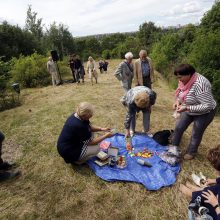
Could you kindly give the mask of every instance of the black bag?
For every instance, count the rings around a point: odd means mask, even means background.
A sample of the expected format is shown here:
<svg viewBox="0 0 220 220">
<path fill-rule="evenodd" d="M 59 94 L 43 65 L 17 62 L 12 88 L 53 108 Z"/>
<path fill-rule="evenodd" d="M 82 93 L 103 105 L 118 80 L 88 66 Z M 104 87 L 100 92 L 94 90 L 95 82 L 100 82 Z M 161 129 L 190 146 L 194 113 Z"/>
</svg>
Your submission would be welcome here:
<svg viewBox="0 0 220 220">
<path fill-rule="evenodd" d="M 156 132 L 153 136 L 153 139 L 158 143 L 163 146 L 167 146 L 170 142 L 170 140 L 172 136 L 173 132 L 173 130 L 164 130 Z"/>
</svg>

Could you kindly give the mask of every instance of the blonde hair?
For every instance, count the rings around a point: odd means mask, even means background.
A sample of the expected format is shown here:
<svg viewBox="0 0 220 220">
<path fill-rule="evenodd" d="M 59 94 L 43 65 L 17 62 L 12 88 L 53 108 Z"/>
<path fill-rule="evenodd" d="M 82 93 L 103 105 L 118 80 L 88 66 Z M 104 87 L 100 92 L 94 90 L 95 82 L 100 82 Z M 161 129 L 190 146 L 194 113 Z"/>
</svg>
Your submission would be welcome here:
<svg viewBox="0 0 220 220">
<path fill-rule="evenodd" d="M 88 61 L 93 61 L 93 57 L 89 56 Z"/>
<path fill-rule="evenodd" d="M 145 108 L 149 107 L 150 103 L 149 96 L 146 92 L 139 92 L 141 93 L 137 93 L 134 98 L 134 101 L 137 106 L 137 107 L 141 108 Z"/>
<path fill-rule="evenodd" d="M 94 106 L 91 104 L 87 102 L 81 102 L 77 107 L 76 112 L 79 117 L 85 116 L 92 117 L 94 112 Z"/>
</svg>

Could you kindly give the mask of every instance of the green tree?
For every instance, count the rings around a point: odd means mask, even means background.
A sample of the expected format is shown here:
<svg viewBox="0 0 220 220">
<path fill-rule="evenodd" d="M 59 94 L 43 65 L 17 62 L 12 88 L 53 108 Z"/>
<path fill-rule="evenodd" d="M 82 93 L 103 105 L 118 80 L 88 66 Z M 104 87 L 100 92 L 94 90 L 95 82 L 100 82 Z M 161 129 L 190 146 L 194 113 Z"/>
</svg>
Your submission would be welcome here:
<svg viewBox="0 0 220 220">
<path fill-rule="evenodd" d="M 220 32 L 215 33 L 211 32 L 207 33 L 203 33 L 203 34 L 199 33 L 193 43 L 191 52 L 188 56 L 187 61 L 195 66 L 198 72 L 205 75 L 210 81 L 210 82 L 214 82 L 214 81 L 219 79 L 220 59 L 220 55 L 219 51 L 220 45 Z"/>
<path fill-rule="evenodd" d="M 107 50 L 105 49 L 111 50 L 117 46 L 119 44 L 124 42 L 126 38 L 126 35 L 124 34 L 118 33 L 114 33 L 116 34 L 111 34 L 106 36 L 102 38 L 101 43 L 101 49 L 103 50 Z"/>
<path fill-rule="evenodd" d="M 27 15 L 25 23 L 25 29 L 29 31 L 35 36 L 39 39 L 42 37 L 43 37 L 43 31 L 42 18 L 37 19 L 37 13 L 32 11 L 31 5 L 28 5 Z"/>
<path fill-rule="evenodd" d="M 90 51 L 92 53 L 98 55 L 96 56 L 100 56 L 101 54 L 101 49 L 100 44 L 98 40 L 96 38 L 92 37 L 93 38 L 87 38 L 86 41 L 86 45 L 85 45 L 88 51 Z"/>
<path fill-rule="evenodd" d="M 0 26 L 0 40 L 1 44 L 0 45 L 0 56 L 4 58 L 2 59 L 5 61 L 10 59 L 13 57 L 19 57 L 20 54 L 26 55 L 30 55 L 31 54 L 35 51 L 42 52 L 41 48 L 38 42 L 34 36 L 29 32 L 21 29 L 20 27 L 11 25 L 4 21 Z"/>
<path fill-rule="evenodd" d="M 153 43 L 154 42 L 155 42 L 158 37 L 158 33 L 161 32 L 161 29 L 155 26 L 156 25 L 152 22 L 146 22 L 139 26 L 139 29 L 138 36 L 140 43 L 141 47 L 146 49 L 149 50 L 150 50 Z"/>
<path fill-rule="evenodd" d="M 205 29 L 205 31 L 209 30 L 215 32 L 216 32 L 220 31 L 220 1 L 218 0 L 219 1 L 215 1 L 215 3 L 212 7 L 212 9 L 207 12 L 204 16 L 201 21 L 201 25 L 200 26 Z"/>
<path fill-rule="evenodd" d="M 75 50 L 75 43 L 71 33 L 69 32 L 68 27 L 62 24 L 56 25 L 55 21 L 52 25 L 51 23 L 49 30 L 47 30 L 46 36 L 48 44 L 48 48 L 51 50 L 52 49 L 54 49 L 58 51 L 60 59 L 62 60 L 64 55 L 67 55 L 71 53 Z"/>
<path fill-rule="evenodd" d="M 1 94 L 5 92 L 7 88 L 7 85 L 8 81 L 11 77 L 9 72 L 10 68 L 10 62 L 4 62 L 0 57 L 0 92 Z"/>
<path fill-rule="evenodd" d="M 105 59 L 110 59 L 111 57 L 111 51 L 107 49 L 102 52 L 102 57 Z"/>
</svg>

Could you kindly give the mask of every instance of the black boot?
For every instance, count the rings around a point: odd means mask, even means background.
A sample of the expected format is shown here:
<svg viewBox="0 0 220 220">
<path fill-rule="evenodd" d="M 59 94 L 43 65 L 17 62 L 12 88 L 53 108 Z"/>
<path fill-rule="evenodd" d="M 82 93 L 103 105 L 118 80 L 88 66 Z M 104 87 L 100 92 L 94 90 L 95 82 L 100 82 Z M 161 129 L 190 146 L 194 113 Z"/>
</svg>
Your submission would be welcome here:
<svg viewBox="0 0 220 220">
<path fill-rule="evenodd" d="M 3 162 L 1 163 L 0 164 L 0 170 L 8 170 L 14 167 L 15 165 L 16 164 L 11 164 L 7 162 Z"/>
<path fill-rule="evenodd" d="M 13 178 L 17 177 L 21 175 L 21 172 L 19 171 L 10 172 L 6 171 L 7 172 L 0 173 L 0 182 L 6 181 Z"/>
</svg>

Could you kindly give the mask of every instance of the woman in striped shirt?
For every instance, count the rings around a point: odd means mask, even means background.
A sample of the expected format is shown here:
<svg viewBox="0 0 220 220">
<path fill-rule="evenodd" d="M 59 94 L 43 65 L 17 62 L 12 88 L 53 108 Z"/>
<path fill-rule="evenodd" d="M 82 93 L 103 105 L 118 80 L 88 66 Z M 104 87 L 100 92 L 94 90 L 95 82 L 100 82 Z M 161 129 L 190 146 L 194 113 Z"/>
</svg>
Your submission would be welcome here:
<svg viewBox="0 0 220 220">
<path fill-rule="evenodd" d="M 176 124 L 172 141 L 172 145 L 179 146 L 182 136 L 184 132 L 193 121 L 193 127 L 191 139 L 185 155 L 184 154 L 184 159 L 189 160 L 194 158 L 197 152 L 202 139 L 203 134 L 208 125 L 211 123 L 215 115 L 216 109 L 216 102 L 213 97 L 211 90 L 211 86 L 210 82 L 206 78 L 195 71 L 194 67 L 188 64 L 182 64 L 175 69 L 174 73 L 179 81 L 179 84 L 175 94 L 176 100 L 173 107 L 179 114 L 180 112 L 180 117 Z"/>
</svg>

